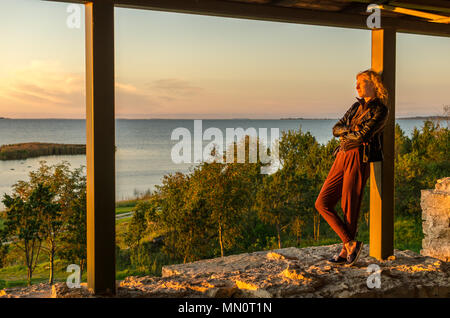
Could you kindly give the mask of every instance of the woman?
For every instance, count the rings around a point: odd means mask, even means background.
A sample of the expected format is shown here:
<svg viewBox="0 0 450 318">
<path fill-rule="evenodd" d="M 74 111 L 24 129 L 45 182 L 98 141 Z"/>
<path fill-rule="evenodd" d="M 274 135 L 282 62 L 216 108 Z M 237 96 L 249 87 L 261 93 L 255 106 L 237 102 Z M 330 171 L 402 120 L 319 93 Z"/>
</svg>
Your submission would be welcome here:
<svg viewBox="0 0 450 318">
<path fill-rule="evenodd" d="M 364 188 L 370 173 L 370 167 L 369 162 L 379 161 L 383 160 L 383 156 L 380 136 L 385 126 L 388 114 L 387 102 L 388 94 L 379 74 L 372 70 L 367 70 L 357 74 L 356 78 L 357 82 L 356 87 L 359 97 L 346 113 L 333 127 L 333 135 L 340 138 L 340 144 L 335 150 L 336 158 L 323 185 L 315 204 L 317 210 L 334 230 L 343 242 L 342 250 L 329 260 L 330 263 L 352 265 L 358 260 L 363 243 L 355 240 L 360 207 Z M 343 220 L 338 216 L 334 208 L 340 198 L 344 216 Z"/>
</svg>

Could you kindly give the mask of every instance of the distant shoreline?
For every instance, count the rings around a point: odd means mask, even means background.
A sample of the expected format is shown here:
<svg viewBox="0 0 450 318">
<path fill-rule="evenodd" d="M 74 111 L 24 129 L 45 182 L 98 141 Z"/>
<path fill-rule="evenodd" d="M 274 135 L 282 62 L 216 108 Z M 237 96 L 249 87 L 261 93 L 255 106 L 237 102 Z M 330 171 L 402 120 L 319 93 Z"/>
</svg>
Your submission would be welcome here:
<svg viewBox="0 0 450 318">
<path fill-rule="evenodd" d="M 449 120 L 449 118 L 445 116 L 415 116 L 413 117 L 398 117 L 394 118 L 397 120 L 399 119 L 406 120 Z M 293 118 L 290 117 L 286 118 L 278 118 L 281 120 L 337 120 L 340 118 L 301 118 L 303 117 Z"/>
<path fill-rule="evenodd" d="M 413 117 L 396 117 L 396 119 L 400 119 L 417 120 L 421 119 L 426 120 L 449 120 L 450 118 L 445 116 L 417 116 Z"/>
<path fill-rule="evenodd" d="M 201 120 L 338 120 L 341 118 L 315 118 L 293 117 L 289 117 L 283 118 L 213 118 L 200 119 Z M 402 120 L 449 120 L 449 117 L 443 116 L 411 116 L 409 117 L 398 117 L 394 118 L 397 120 L 401 119 Z M 86 120 L 83 118 L 14 118 L 0 117 L 0 120 L 62 120 Z M 197 118 L 116 118 L 116 120 L 200 120 Z"/>
</svg>

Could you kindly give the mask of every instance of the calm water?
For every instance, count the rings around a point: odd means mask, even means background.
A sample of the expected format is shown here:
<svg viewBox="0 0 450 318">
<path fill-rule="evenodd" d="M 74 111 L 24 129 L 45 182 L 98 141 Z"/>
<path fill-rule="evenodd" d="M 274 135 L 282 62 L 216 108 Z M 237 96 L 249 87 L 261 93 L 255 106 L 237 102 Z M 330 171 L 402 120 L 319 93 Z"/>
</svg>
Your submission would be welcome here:
<svg viewBox="0 0 450 318">
<path fill-rule="evenodd" d="M 194 120 L 167 120 L 163 119 L 141 120 L 126 120 L 118 119 L 116 123 L 116 192 L 117 200 L 133 197 L 136 191 L 141 192 L 160 184 L 162 176 L 174 171 L 188 172 L 192 164 L 174 164 L 171 159 L 171 147 L 179 141 L 171 141 L 171 133 L 175 128 L 182 127 L 189 129 L 193 138 Z M 85 120 L 72 120 L 50 119 L 41 120 L 31 119 L 0 119 L 0 145 L 24 142 L 85 143 Z M 337 120 L 267 120 L 234 119 L 230 120 L 202 120 L 202 131 L 210 127 L 216 127 L 220 129 L 225 138 L 227 128 L 236 128 L 241 127 L 245 129 L 253 126 L 258 132 L 258 128 L 267 128 L 270 135 L 270 128 L 279 128 L 280 132 L 290 130 L 298 130 L 301 125 L 302 131 L 309 131 L 321 143 L 325 143 L 332 138 L 331 128 Z M 10 193 L 12 185 L 19 180 L 27 180 L 29 171 L 37 169 L 40 160 L 46 160 L 48 164 L 54 164 L 66 159 L 73 168 L 86 164 L 84 154 L 75 156 L 49 156 L 13 161 L 0 161 L 0 197 L 5 193 Z M 422 120 L 400 120 L 396 120 L 407 135 L 411 136 L 414 127 L 420 128 L 424 125 Z M 211 141 L 203 141 L 204 146 Z"/>
</svg>

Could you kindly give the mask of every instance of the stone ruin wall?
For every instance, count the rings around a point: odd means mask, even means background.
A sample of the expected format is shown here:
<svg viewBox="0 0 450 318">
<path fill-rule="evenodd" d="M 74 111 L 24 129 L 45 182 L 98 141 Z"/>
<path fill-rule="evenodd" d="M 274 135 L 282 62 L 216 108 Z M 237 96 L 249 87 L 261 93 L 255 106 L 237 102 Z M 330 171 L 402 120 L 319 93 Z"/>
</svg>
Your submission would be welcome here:
<svg viewBox="0 0 450 318">
<path fill-rule="evenodd" d="M 422 249 L 420 253 L 425 256 L 431 256 L 447 262 L 450 262 L 450 176 L 437 181 L 435 189 L 421 191 L 422 225 L 423 226 L 424 238 L 422 242 Z"/>
</svg>

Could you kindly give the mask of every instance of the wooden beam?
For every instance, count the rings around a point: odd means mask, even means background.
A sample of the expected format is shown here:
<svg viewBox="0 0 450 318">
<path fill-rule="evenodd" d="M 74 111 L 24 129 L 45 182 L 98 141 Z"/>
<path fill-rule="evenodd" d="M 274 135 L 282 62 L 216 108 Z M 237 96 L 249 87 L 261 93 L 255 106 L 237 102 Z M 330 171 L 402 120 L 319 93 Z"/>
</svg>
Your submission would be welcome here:
<svg viewBox="0 0 450 318">
<path fill-rule="evenodd" d="M 372 69 L 378 72 L 382 72 L 382 77 L 389 94 L 389 100 L 386 106 L 388 107 L 389 113 L 386 125 L 382 135 L 382 143 L 384 158 L 383 162 L 371 162 L 370 185 L 370 255 L 380 260 L 385 259 L 393 254 L 394 230 L 394 156 L 395 130 L 395 81 L 396 59 L 396 34 L 395 29 L 379 29 L 377 30 L 372 30 Z"/>
<path fill-rule="evenodd" d="M 380 9 L 402 14 L 419 17 L 425 19 L 429 20 L 429 22 L 438 23 L 448 23 L 446 22 L 442 22 L 449 19 L 449 17 L 438 14 L 422 11 L 415 10 L 401 7 L 386 5 L 380 5 Z"/>
<path fill-rule="evenodd" d="M 443 13 L 450 13 L 450 2 L 448 1 L 443 1 L 417 0 L 413 1 L 411 0 L 405 1 L 400 0 L 396 1 L 389 1 L 389 5 L 398 6 L 413 9 L 424 10 L 428 10 Z"/>
<path fill-rule="evenodd" d="M 87 265 L 88 287 L 97 294 L 115 294 L 115 148 L 115 116 L 114 109 L 115 105 L 114 76 L 114 0 L 95 0 L 97 1 L 85 4 L 86 30 L 86 123 L 87 143 L 86 149 L 87 171 Z"/>
<path fill-rule="evenodd" d="M 267 4 L 251 3 L 247 3 L 225 0 L 114 0 L 115 5 L 118 7 L 183 13 L 258 20 L 278 22 L 294 23 L 333 27 L 337 27 L 361 29 L 368 29 L 366 22 L 369 12 L 365 15 L 347 12 L 339 12 L 286 7 Z M 383 28 L 395 28 L 398 33 L 407 33 L 425 35 L 450 37 L 450 25 L 427 22 L 414 19 L 407 19 L 388 17 L 382 16 L 381 24 Z M 80 3 L 88 2 L 88 0 L 46 0 L 44 1 L 65 2 L 73 2 Z"/>
<path fill-rule="evenodd" d="M 72 3 L 85 4 L 93 1 L 91 0 L 42 0 L 40 1 L 55 2 Z"/>
<path fill-rule="evenodd" d="M 267 4 L 244 3 L 235 1 L 213 0 L 115 0 L 116 7 L 119 7 L 185 13 L 258 20 L 305 24 L 325 26 L 364 29 L 368 29 L 366 20 L 370 13 L 365 15 L 327 11 L 286 7 Z M 450 25 L 438 24 L 412 19 L 405 19 L 382 16 L 381 23 L 381 28 L 395 28 L 397 32 L 450 37 Z"/>
</svg>

